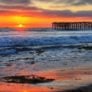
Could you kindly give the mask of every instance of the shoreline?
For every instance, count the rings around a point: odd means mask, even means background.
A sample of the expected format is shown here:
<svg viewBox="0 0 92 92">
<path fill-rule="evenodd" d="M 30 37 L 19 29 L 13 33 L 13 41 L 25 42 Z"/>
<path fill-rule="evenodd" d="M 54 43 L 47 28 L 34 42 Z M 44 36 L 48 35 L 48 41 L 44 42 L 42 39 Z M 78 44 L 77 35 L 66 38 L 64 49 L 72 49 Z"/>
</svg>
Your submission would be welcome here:
<svg viewBox="0 0 92 92">
<path fill-rule="evenodd" d="M 78 67 L 80 68 L 75 68 L 71 69 L 73 68 L 66 69 L 64 68 L 60 70 L 60 69 L 44 71 L 37 72 L 34 74 L 41 77 L 36 77 L 38 81 L 39 78 L 43 78 L 41 79 L 45 78 L 47 82 L 47 79 L 56 79 L 53 81 L 49 82 L 34 84 L 28 84 L 30 83 L 26 84 L 17 83 L 15 82 L 15 83 L 11 82 L 11 83 L 4 82 L 0 82 L 0 92 L 7 92 L 5 91 L 14 92 L 25 92 L 21 89 L 25 89 L 28 92 L 37 92 L 35 91 L 39 90 L 39 92 L 42 92 L 41 90 L 43 90 L 43 92 L 87 92 L 92 92 L 92 71 L 91 67 L 89 68 L 90 67 L 86 68 L 84 68 Z M 18 76 L 13 77 L 15 76 L 9 77 L 9 81 L 10 80 L 13 78 L 14 80 L 14 82 L 17 77 L 18 82 L 21 81 L 23 80 L 19 78 L 23 77 L 24 80 L 26 77 L 26 79 L 24 82 L 24 83 L 28 83 L 26 81 L 27 80 L 30 80 L 25 76 L 27 75 L 22 76 L 16 75 Z M 12 90 L 16 87 L 17 87 L 19 88 L 15 90 L 17 91 Z M 43 82 L 43 80 L 41 81 Z M 6 90 L 5 88 L 6 86 Z M 6 77 L 7 79 L 7 76 Z"/>
</svg>

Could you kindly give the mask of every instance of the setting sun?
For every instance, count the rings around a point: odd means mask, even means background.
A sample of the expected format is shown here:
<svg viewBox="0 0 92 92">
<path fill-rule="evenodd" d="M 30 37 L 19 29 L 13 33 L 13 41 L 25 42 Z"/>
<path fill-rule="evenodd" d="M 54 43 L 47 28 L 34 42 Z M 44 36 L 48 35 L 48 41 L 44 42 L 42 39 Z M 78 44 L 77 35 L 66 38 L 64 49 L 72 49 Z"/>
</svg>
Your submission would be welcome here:
<svg viewBox="0 0 92 92">
<path fill-rule="evenodd" d="M 19 24 L 18 26 L 19 28 L 23 28 L 25 26 L 23 24 Z"/>
<path fill-rule="evenodd" d="M 27 27 L 23 24 L 20 24 L 16 25 L 15 29 L 18 31 L 25 31 L 23 30 Z"/>
<path fill-rule="evenodd" d="M 16 28 L 26 28 L 28 23 L 29 23 L 29 18 L 25 16 L 11 16 L 11 19 L 9 19 L 13 22 L 11 23 L 15 25 L 13 26 Z"/>
</svg>

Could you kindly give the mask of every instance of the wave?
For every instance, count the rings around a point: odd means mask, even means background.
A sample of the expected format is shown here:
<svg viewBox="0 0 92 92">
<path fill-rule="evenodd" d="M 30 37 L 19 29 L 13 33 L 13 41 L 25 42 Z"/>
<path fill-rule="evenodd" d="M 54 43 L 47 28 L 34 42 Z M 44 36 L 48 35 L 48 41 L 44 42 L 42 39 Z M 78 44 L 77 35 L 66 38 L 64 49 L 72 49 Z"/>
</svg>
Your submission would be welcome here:
<svg viewBox="0 0 92 92">
<path fill-rule="evenodd" d="M 0 37 L 0 47 L 12 47 L 16 46 L 14 47 L 19 46 L 35 46 L 50 45 L 61 45 L 68 44 L 66 45 L 75 44 L 90 43 L 92 43 L 92 36 L 70 36 L 68 37 L 36 37 L 38 38 L 32 37 Z"/>
<path fill-rule="evenodd" d="M 12 53 L 10 52 L 15 53 L 16 51 L 15 47 L 16 49 L 17 47 L 17 49 L 21 47 L 22 48 L 26 48 L 30 47 L 31 49 L 34 48 L 40 48 L 45 47 L 43 48 L 50 47 L 55 47 L 64 46 L 62 47 L 66 46 L 65 47 L 69 46 L 73 46 L 84 45 L 91 44 L 92 42 L 92 36 L 65 36 L 59 37 L 61 36 L 57 37 L 22 37 L 24 36 L 20 37 L 19 36 L 15 37 L 12 37 L 14 36 L 10 37 L 6 36 L 8 37 L 0 37 L 0 54 L 7 53 L 5 54 L 10 53 Z"/>
</svg>

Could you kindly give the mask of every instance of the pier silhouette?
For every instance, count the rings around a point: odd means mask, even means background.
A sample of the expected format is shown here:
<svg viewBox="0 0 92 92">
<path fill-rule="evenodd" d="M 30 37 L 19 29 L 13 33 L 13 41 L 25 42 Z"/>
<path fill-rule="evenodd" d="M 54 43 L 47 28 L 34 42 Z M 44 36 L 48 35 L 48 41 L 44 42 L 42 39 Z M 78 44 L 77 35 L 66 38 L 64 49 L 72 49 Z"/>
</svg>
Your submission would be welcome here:
<svg viewBox="0 0 92 92">
<path fill-rule="evenodd" d="M 92 30 L 92 22 L 53 22 L 52 25 L 52 29 L 57 30 Z"/>
</svg>

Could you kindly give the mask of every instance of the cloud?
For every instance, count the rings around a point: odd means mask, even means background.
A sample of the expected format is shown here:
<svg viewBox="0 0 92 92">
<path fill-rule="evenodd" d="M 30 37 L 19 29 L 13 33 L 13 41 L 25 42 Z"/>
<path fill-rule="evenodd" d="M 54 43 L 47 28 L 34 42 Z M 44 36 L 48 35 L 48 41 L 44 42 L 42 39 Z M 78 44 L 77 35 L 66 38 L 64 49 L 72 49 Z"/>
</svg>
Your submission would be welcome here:
<svg viewBox="0 0 92 92">
<path fill-rule="evenodd" d="M 79 11 L 74 14 L 74 15 L 82 17 L 84 16 L 85 17 L 92 17 L 92 10 L 88 11 Z"/>
<path fill-rule="evenodd" d="M 28 7 L 30 6 L 17 6 L 9 5 L 11 6 L 4 5 L 0 5 L 0 10 L 12 10 L 16 9 L 17 10 L 23 10 L 21 11 L 25 10 L 27 11 L 30 10 L 28 11 L 35 10 L 39 10 L 39 8 L 32 6 Z"/>
<path fill-rule="evenodd" d="M 82 10 L 82 11 L 73 12 L 70 10 L 48 10 L 35 7 L 30 6 L 32 7 L 26 6 L 19 6 L 15 7 L 17 6 L 11 6 L 3 5 L 1 6 L 0 4 L 0 14 L 12 13 L 10 14 L 14 13 L 15 15 L 17 11 L 20 10 L 18 13 L 20 12 L 20 15 L 22 11 L 22 13 L 25 12 L 25 15 L 30 16 L 30 15 L 35 16 L 37 16 L 32 14 L 34 13 L 42 16 L 46 16 L 49 17 L 47 16 L 52 17 L 58 17 L 56 18 L 64 16 L 62 17 L 92 17 L 92 10 L 86 11 Z"/>
<path fill-rule="evenodd" d="M 32 1 L 28 0 L 0 0 L 0 3 L 7 4 L 7 5 L 14 4 L 12 5 L 20 4 L 18 5 L 24 4 L 28 4 Z"/>
<path fill-rule="evenodd" d="M 46 15 L 50 15 L 56 17 L 54 16 L 59 17 L 63 17 L 61 16 L 70 17 L 92 17 L 92 10 L 88 11 L 83 11 L 73 12 L 69 10 L 60 10 L 62 11 L 58 10 L 60 11 L 56 10 L 54 11 L 52 10 L 46 10 L 42 12 Z"/>
<path fill-rule="evenodd" d="M 7 12 L 11 13 L 13 12 L 14 14 L 15 10 L 17 13 L 17 11 L 24 12 L 26 11 L 28 14 L 28 15 L 32 15 L 31 12 L 39 13 L 41 15 L 56 17 L 62 17 L 60 16 L 71 17 L 91 17 L 92 15 L 92 11 L 90 7 L 90 10 L 84 10 L 87 8 L 82 8 L 80 11 L 80 7 L 78 11 L 74 12 L 71 10 L 74 10 L 70 7 L 73 5 L 76 5 L 77 10 L 78 9 L 77 7 L 79 4 L 81 8 L 81 5 L 90 4 L 92 4 L 92 1 L 91 0 L 4 0 L 0 0 L 0 14 L 3 13 L 1 14 L 5 13 L 9 13 Z M 62 3 L 66 6 L 61 8 L 59 6 L 56 10 L 54 9 L 50 9 L 50 7 L 49 7 L 46 9 L 42 8 L 38 3 L 38 6 L 35 6 L 33 3 L 33 1 L 36 3 L 39 2 L 43 2 L 43 7 L 46 7 L 44 6 L 48 4 L 46 3 L 50 3 L 50 6 L 54 5 L 52 6 L 56 5 L 57 6 L 53 8 L 55 8 L 60 5 L 62 5 Z M 72 5 L 70 6 L 67 8 L 65 8 L 69 5 Z M 34 14 L 33 16 L 35 16 Z"/>
<path fill-rule="evenodd" d="M 77 2 L 73 3 L 73 5 L 84 5 L 88 4 L 91 5 L 92 4 L 92 0 L 80 0 Z"/>
<path fill-rule="evenodd" d="M 91 5 L 92 4 L 92 0 L 64 0 L 65 5 L 66 4 L 75 5 L 80 5 L 78 6 L 83 5 L 88 5 L 86 4 Z M 58 3 L 63 3 L 60 1 L 64 1 L 63 0 L 59 0 Z"/>
<path fill-rule="evenodd" d="M 73 5 L 79 5 L 92 4 L 92 0 L 36 0 L 34 1 L 45 2 L 51 3 L 51 2 L 55 4 L 60 4 Z"/>
</svg>

